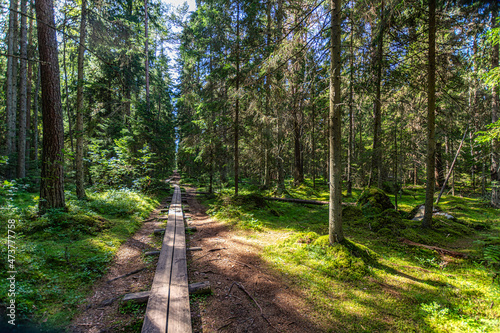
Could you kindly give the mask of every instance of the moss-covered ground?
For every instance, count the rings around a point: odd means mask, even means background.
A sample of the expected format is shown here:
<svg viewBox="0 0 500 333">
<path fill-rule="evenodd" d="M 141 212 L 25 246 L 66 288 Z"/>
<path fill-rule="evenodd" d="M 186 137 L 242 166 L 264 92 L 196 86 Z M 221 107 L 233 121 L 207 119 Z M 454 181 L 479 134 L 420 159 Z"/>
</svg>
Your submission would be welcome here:
<svg viewBox="0 0 500 333">
<path fill-rule="evenodd" d="M 330 247 L 328 240 L 328 207 L 262 200 L 262 195 L 267 196 L 272 192 L 258 192 L 255 186 L 243 186 L 239 198 L 234 198 L 230 190 L 223 190 L 204 201 L 211 215 L 233 225 L 236 231 L 245 228 L 248 240 L 260 248 L 263 260 L 306 297 L 314 316 L 326 332 L 500 332 L 500 285 L 496 277 L 500 255 L 494 256 L 499 244 L 500 214 L 483 199 L 444 195 L 438 206 L 441 211 L 452 214 L 456 219 L 436 218 L 432 229 L 422 229 L 419 222 L 409 220 L 412 210 L 424 202 L 425 189 L 421 187 L 404 188 L 402 196 L 398 198 L 398 209 L 373 209 L 372 205 L 347 205 L 343 210 L 344 231 L 348 241 Z M 306 199 L 327 200 L 328 194 L 325 184 L 313 189 L 308 181 L 297 188 L 287 187 L 287 196 Z M 403 244 L 402 239 L 465 253 L 468 258 L 459 258 L 442 255 L 434 250 Z M 356 203 L 364 191 L 355 188 L 351 197 L 344 197 L 344 202 Z M 394 195 L 389 195 L 390 201 L 395 204 Z"/>
<path fill-rule="evenodd" d="M 18 330 L 35 324 L 38 330 L 49 332 L 63 331 L 68 325 L 77 309 L 77 305 L 83 301 L 91 289 L 92 285 L 105 273 L 119 246 L 139 228 L 143 219 L 159 204 L 159 198 L 168 195 L 164 190 L 156 195 L 146 195 L 129 189 L 113 190 L 87 190 L 88 200 L 82 201 L 76 199 L 72 191 L 66 191 L 67 211 L 53 210 L 42 216 L 37 216 L 38 194 L 29 192 L 13 185 L 8 197 L 3 201 L 0 212 L 1 218 L 4 222 L 0 226 L 0 239 L 2 258 L 0 262 L 0 288 L 1 312 L 5 312 L 5 306 L 10 298 L 7 297 L 9 264 L 7 260 L 8 239 L 7 220 L 15 220 L 15 238 L 10 239 L 15 243 L 16 298 L 16 322 Z M 3 321 L 6 317 L 5 313 L 1 313 Z"/>
</svg>

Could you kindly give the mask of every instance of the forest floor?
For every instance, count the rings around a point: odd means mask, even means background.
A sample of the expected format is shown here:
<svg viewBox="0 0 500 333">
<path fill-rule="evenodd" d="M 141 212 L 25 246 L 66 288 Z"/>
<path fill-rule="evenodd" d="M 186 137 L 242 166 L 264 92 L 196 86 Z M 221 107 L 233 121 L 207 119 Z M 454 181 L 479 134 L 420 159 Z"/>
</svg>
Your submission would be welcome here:
<svg viewBox="0 0 500 333">
<path fill-rule="evenodd" d="M 204 251 L 192 253 L 192 257 L 188 259 L 189 265 L 189 283 L 209 280 L 213 290 L 213 295 L 208 297 L 200 297 L 192 299 L 193 332 L 215 332 L 318 332 L 322 331 L 312 317 L 310 309 L 304 301 L 303 295 L 289 287 L 285 281 L 260 258 L 260 248 L 247 240 L 252 231 L 235 232 L 228 224 L 212 219 L 194 196 L 195 188 L 187 187 L 188 203 L 191 211 L 192 223 L 199 230 L 189 238 L 189 247 L 200 246 Z"/>
<path fill-rule="evenodd" d="M 259 257 L 259 248 L 246 240 L 250 232 L 234 232 L 228 224 L 214 220 L 206 214 L 206 210 L 196 199 L 195 188 L 187 187 L 187 193 L 183 194 L 187 199 L 191 221 L 190 226 L 197 226 L 197 232 L 187 236 L 188 247 L 200 246 L 202 251 L 188 252 L 189 274 L 189 283 L 209 280 L 214 294 L 206 296 L 195 296 L 190 298 L 193 328 L 193 332 L 321 332 L 301 294 L 288 287 L 286 282 Z M 141 228 L 120 247 L 108 271 L 95 285 L 89 296 L 80 306 L 79 313 L 73 320 L 69 331 L 78 333 L 131 332 L 140 332 L 144 316 L 146 305 L 123 305 L 119 299 L 127 293 L 149 290 L 153 280 L 157 259 L 145 262 L 144 251 L 160 250 L 159 236 L 153 236 L 153 230 L 162 226 L 164 221 L 157 222 L 161 208 L 167 203 L 163 201 L 159 208 L 153 211 Z M 142 268 L 146 268 L 135 274 L 108 282 L 111 280 Z"/>
<path fill-rule="evenodd" d="M 109 267 L 108 273 L 103 276 L 94 286 L 89 296 L 79 307 L 79 313 L 72 321 L 69 331 L 77 333 L 98 333 L 122 331 L 139 332 L 143 322 L 137 320 L 136 314 L 142 312 L 143 306 L 125 307 L 118 301 L 124 294 L 148 290 L 148 284 L 151 285 L 156 268 L 155 262 L 145 260 L 144 252 L 156 250 L 157 246 L 157 237 L 153 235 L 153 231 L 165 223 L 159 220 L 160 210 L 168 202 L 164 200 L 157 209 L 153 211 L 136 233 L 121 245 Z M 111 280 L 143 268 L 140 272 L 108 282 Z"/>
</svg>

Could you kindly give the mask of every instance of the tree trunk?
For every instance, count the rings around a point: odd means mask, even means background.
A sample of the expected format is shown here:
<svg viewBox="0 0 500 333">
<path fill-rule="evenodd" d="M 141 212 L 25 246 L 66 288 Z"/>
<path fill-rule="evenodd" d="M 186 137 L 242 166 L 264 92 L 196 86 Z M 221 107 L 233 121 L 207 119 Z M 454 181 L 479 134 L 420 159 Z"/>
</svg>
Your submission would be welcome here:
<svg viewBox="0 0 500 333">
<path fill-rule="evenodd" d="M 42 215 L 47 209 L 56 208 L 65 208 L 63 163 L 64 133 L 60 89 L 60 80 L 57 45 L 55 26 L 53 5 L 52 0 L 37 0 L 35 5 L 38 25 L 37 30 L 38 30 L 39 52 L 41 75 L 42 99 L 43 137 L 42 160 L 41 183 L 40 195 L 39 210 Z"/>
<path fill-rule="evenodd" d="M 65 105 L 68 122 L 68 133 L 69 135 L 71 152 L 74 152 L 73 129 L 72 118 L 70 110 L 69 97 L 69 87 L 68 83 L 67 64 L 66 60 L 67 46 L 67 38 L 66 29 L 67 21 L 66 12 L 65 10 L 63 25 L 63 63 L 64 81 L 65 101 Z"/>
<path fill-rule="evenodd" d="M 374 128 L 373 147 L 372 164 L 370 182 L 369 186 L 381 187 L 382 148 L 381 145 L 381 127 L 382 123 L 381 114 L 381 90 L 382 68 L 383 49 L 384 19 L 384 1 L 382 1 L 381 6 L 380 23 L 379 21 L 380 29 L 377 44 L 377 48 L 375 60 L 376 76 L 376 96 L 374 104 Z"/>
<path fill-rule="evenodd" d="M 146 109 L 149 115 L 150 106 L 149 85 L 149 66 L 148 51 L 149 53 L 148 46 L 148 5 L 147 0 L 144 1 L 145 11 L 145 70 L 146 92 Z"/>
<path fill-rule="evenodd" d="M 342 192 L 342 187 L 341 178 L 342 174 L 341 159 L 341 122 L 342 118 L 341 109 L 341 88 L 340 84 L 341 66 L 341 0 L 330 0 L 331 12 L 331 54 L 329 108 L 329 152 L 330 165 L 329 178 L 330 182 L 329 209 L 329 240 L 330 244 L 344 241 L 344 236 L 342 228 L 342 208 L 341 204 Z"/>
<path fill-rule="evenodd" d="M 500 208 L 500 140 L 494 138 L 492 141 L 491 168 L 490 170 L 492 185 L 492 189 L 491 204 L 495 207 Z M 492 90 L 492 123 L 498 122 L 499 117 L 499 102 L 498 85 L 495 85 Z M 498 67 L 499 63 L 499 47 L 498 43 L 493 46 L 492 63 L 492 69 Z M 498 14 L 498 10 L 495 10 L 493 16 L 493 22 L 497 22 L 496 21 Z M 496 23 L 493 25 L 496 26 Z"/>
<path fill-rule="evenodd" d="M 17 46 L 18 0 L 11 0 L 10 4 L 9 19 L 8 46 L 7 73 L 7 89 L 6 112 L 7 131 L 6 136 L 6 154 L 9 159 L 9 165 L 7 171 L 7 178 L 12 179 L 14 176 L 15 169 L 13 168 L 14 164 L 14 154 L 16 150 L 16 127 L 17 105 L 17 50 L 18 44 Z"/>
<path fill-rule="evenodd" d="M 427 180 L 424 219 L 422 221 L 422 227 L 432 228 L 432 220 L 435 185 L 435 162 L 436 158 L 435 127 L 435 72 L 436 68 L 435 57 L 435 45 L 436 27 L 435 20 L 436 0 L 429 0 L 429 27 L 428 72 L 428 110 L 427 119 L 428 123 L 427 134 Z"/>
<path fill-rule="evenodd" d="M 84 183 L 84 166 L 83 162 L 84 148 L 84 126 L 83 122 L 84 102 L 83 98 L 84 62 L 84 49 L 86 34 L 86 0 L 82 0 L 80 30 L 80 36 L 78 52 L 78 66 L 77 71 L 78 71 L 76 116 L 76 153 L 75 157 L 76 179 L 76 192 L 77 198 L 81 200 L 86 198 Z"/>
<path fill-rule="evenodd" d="M 19 115 L 18 151 L 17 172 L 17 178 L 26 178 L 26 129 L 27 107 L 27 88 L 28 90 L 27 81 L 27 0 L 21 0 L 21 23 L 20 58 L 20 75 L 19 82 L 20 86 Z"/>
<path fill-rule="evenodd" d="M 32 99 L 32 86 L 33 62 L 28 60 L 27 85 L 27 107 L 26 126 L 27 130 L 26 139 L 26 145 L 25 164 L 26 172 L 28 172 L 30 167 L 31 148 L 32 142 L 32 136 L 33 130 L 31 125 L 32 123 L 31 115 Z M 33 32 L 33 18 L 32 20 L 33 13 L 33 9 L 32 5 L 31 0 L 29 2 L 29 13 L 30 21 L 29 19 L 28 38 L 28 43 L 27 56 L 29 60 L 33 59 Z"/>
<path fill-rule="evenodd" d="M 34 98 L 33 105 L 34 103 L 33 125 L 33 159 L 36 163 L 38 161 L 39 137 L 38 129 L 39 107 L 39 97 L 41 80 L 40 69 L 40 64 L 37 69 L 37 78 Z M 34 164 L 37 165 L 37 163 Z"/>
<path fill-rule="evenodd" d="M 354 7 L 351 1 L 352 8 L 351 11 L 350 24 L 351 22 L 350 31 L 350 71 L 349 94 L 349 126 L 348 143 L 347 166 L 347 195 L 350 196 L 352 195 L 352 168 L 353 146 L 353 98 L 354 66 L 354 50 L 353 45 L 354 25 L 353 16 L 352 18 Z"/>
<path fill-rule="evenodd" d="M 240 54 L 240 41 L 239 36 L 240 24 L 239 20 L 240 8 L 239 0 L 237 3 L 237 16 L 236 20 L 237 28 L 236 37 L 237 41 L 236 60 L 236 103 L 235 107 L 234 130 L 234 167 L 235 195 L 238 196 L 239 168 L 239 88 Z"/>
<path fill-rule="evenodd" d="M 282 155 L 282 146 L 283 136 L 282 121 L 280 111 L 280 106 L 278 105 L 281 101 L 276 102 L 276 116 L 277 138 L 277 154 L 276 158 L 278 178 L 277 191 L 279 195 L 285 191 L 284 174 L 284 169 Z M 282 39 L 283 11 L 283 0 L 278 0 L 277 3 L 278 6 L 277 11 L 277 40 L 278 42 Z M 277 83 L 280 84 L 281 82 L 281 75 L 278 71 L 277 78 Z"/>
</svg>

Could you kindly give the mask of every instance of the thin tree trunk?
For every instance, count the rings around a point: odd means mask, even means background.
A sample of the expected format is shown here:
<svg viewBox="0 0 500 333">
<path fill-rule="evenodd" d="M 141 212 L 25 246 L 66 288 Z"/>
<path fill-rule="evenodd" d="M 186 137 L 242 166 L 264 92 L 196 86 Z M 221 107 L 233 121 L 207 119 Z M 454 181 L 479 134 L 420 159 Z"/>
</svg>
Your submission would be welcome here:
<svg viewBox="0 0 500 333">
<path fill-rule="evenodd" d="M 42 215 L 49 208 L 65 208 L 63 163 L 64 132 L 60 90 L 60 80 L 57 45 L 55 26 L 53 5 L 52 0 L 36 0 L 36 13 L 38 25 L 39 56 L 40 60 L 42 96 L 43 139 L 41 183 L 40 195 L 39 210 Z"/>
<path fill-rule="evenodd" d="M 435 205 L 437 205 L 438 204 L 443 193 L 447 183 L 451 174 L 454 169 L 455 164 L 460 152 L 468 129 L 467 129 L 464 134 L 461 142 L 459 146 L 456 154 L 452 163 L 450 167 L 450 169 L 443 183 L 442 187 L 438 196 L 436 200 Z"/>
<path fill-rule="evenodd" d="M 20 58 L 20 75 L 19 82 L 20 86 L 19 115 L 18 151 L 17 172 L 17 178 L 26 178 L 26 130 L 27 106 L 27 88 L 28 90 L 27 81 L 27 0 L 21 0 L 21 23 Z"/>
<path fill-rule="evenodd" d="M 351 14 L 350 21 L 351 25 L 350 30 L 350 71 L 349 94 L 349 126 L 348 143 L 347 166 L 347 195 L 350 196 L 352 195 L 352 168 L 353 146 L 353 92 L 354 60 L 353 36 L 354 24 L 353 17 L 352 19 L 354 5 L 351 1 Z"/>
<path fill-rule="evenodd" d="M 427 136 L 427 178 L 426 193 L 424 217 L 422 221 L 422 227 L 432 228 L 432 220 L 435 185 L 435 160 L 436 156 L 435 129 L 435 104 L 436 100 L 435 95 L 435 72 L 436 68 L 435 59 L 435 45 L 436 27 L 435 20 L 436 0 L 429 0 L 429 41 L 428 60 L 429 64 L 428 71 L 428 110 L 427 119 L 428 123 Z"/>
<path fill-rule="evenodd" d="M 86 36 L 86 0 L 82 0 L 80 30 L 80 36 L 78 52 L 78 66 L 77 71 L 78 71 L 76 116 L 76 153 L 75 157 L 76 179 L 76 190 L 77 198 L 81 200 L 86 198 L 84 183 L 84 166 L 83 162 L 84 148 L 84 126 L 83 122 L 84 102 L 83 98 L 84 62 L 84 48 Z"/>
<path fill-rule="evenodd" d="M 381 5 L 380 24 L 380 31 L 378 36 L 376 56 L 375 60 L 376 64 L 376 97 L 374 103 L 374 126 L 373 149 L 372 164 L 370 182 L 369 186 L 381 187 L 382 148 L 381 145 L 381 128 L 382 124 L 381 111 L 381 90 L 382 68 L 383 49 L 384 19 L 384 1 L 382 0 Z"/>
<path fill-rule="evenodd" d="M 492 141 L 491 165 L 490 174 L 491 174 L 492 188 L 491 204 L 495 207 L 500 208 L 500 140 L 494 138 Z M 492 123 L 498 122 L 499 117 L 499 102 L 498 85 L 495 85 L 492 90 Z M 499 47 L 498 43 L 493 46 L 492 55 L 492 69 L 497 68 L 499 64 Z M 498 14 L 498 10 L 495 10 L 493 16 L 493 22 L 497 22 L 496 21 Z M 496 26 L 496 23 L 493 24 Z"/>
<path fill-rule="evenodd" d="M 33 61 L 28 61 L 27 84 L 27 107 L 26 126 L 27 130 L 26 137 L 26 145 L 25 164 L 26 172 L 28 172 L 30 168 L 31 145 L 32 141 L 32 122 L 31 118 L 32 96 L 32 87 L 33 65 Z M 28 59 L 33 59 L 33 47 L 32 49 L 33 41 L 33 21 L 32 17 L 33 11 L 31 0 L 29 2 L 30 12 L 29 16 L 30 18 L 29 22 L 28 35 L 28 44 L 27 55 Z"/>
<path fill-rule="evenodd" d="M 39 98 L 41 81 L 40 66 L 38 64 L 37 73 L 37 79 L 36 83 L 34 99 L 33 104 L 34 104 L 33 127 L 33 159 L 38 168 L 37 164 L 39 157 L 38 159 L 39 139 L 38 127 L 39 109 Z"/>
<path fill-rule="evenodd" d="M 277 155 L 276 159 L 278 175 L 277 194 L 281 195 L 285 190 L 284 170 L 282 154 L 283 146 L 282 148 L 283 135 L 282 122 L 280 110 L 280 106 L 281 100 L 278 100 L 276 107 L 276 116 L 277 138 Z M 283 23 L 283 0 L 278 0 L 277 17 L 277 41 L 281 40 L 282 35 Z M 281 82 L 281 75 L 278 71 L 277 82 L 279 85 Z M 278 99 L 282 96 L 279 94 Z"/>
<path fill-rule="evenodd" d="M 71 152 L 74 153 L 73 130 L 72 117 L 71 115 L 69 101 L 69 92 L 68 79 L 67 68 L 66 57 L 67 43 L 66 26 L 67 22 L 66 11 L 64 15 L 63 28 L 63 64 L 64 80 L 65 100 L 65 104 L 66 112 L 68 120 L 68 133 L 69 135 Z"/>
<path fill-rule="evenodd" d="M 341 64 L 341 0 L 330 0 L 331 14 L 331 53 L 329 111 L 329 152 L 330 166 L 329 177 L 330 181 L 329 210 L 329 240 L 330 244 L 344 241 L 344 237 L 342 225 L 342 211 L 341 202 L 342 196 L 341 137 L 341 122 L 342 118 L 341 109 L 341 85 L 340 87 Z"/>
<path fill-rule="evenodd" d="M 149 53 L 148 46 L 148 5 L 147 0 L 144 1 L 145 11 L 145 73 L 146 79 L 145 77 L 146 85 L 146 106 L 148 113 L 150 109 L 149 83 L 149 66 L 148 51 Z"/>
<path fill-rule="evenodd" d="M 239 37 L 240 27 L 239 17 L 240 11 L 240 5 L 238 0 L 237 2 L 237 16 L 236 20 L 237 28 L 236 37 L 237 41 L 236 60 L 236 104 L 235 108 L 234 129 L 234 179 L 235 183 L 234 185 L 235 191 L 235 195 L 238 196 L 239 168 L 239 88 L 240 54 L 240 35 Z"/>
<path fill-rule="evenodd" d="M 7 170 L 7 178 L 13 178 L 15 170 L 13 167 L 14 163 L 14 154 L 16 150 L 16 128 L 17 106 L 17 34 L 18 0 L 11 0 L 10 4 L 9 19 L 8 46 L 7 73 L 7 90 L 6 113 L 7 131 L 6 154 L 9 158 L 9 166 Z"/>
</svg>

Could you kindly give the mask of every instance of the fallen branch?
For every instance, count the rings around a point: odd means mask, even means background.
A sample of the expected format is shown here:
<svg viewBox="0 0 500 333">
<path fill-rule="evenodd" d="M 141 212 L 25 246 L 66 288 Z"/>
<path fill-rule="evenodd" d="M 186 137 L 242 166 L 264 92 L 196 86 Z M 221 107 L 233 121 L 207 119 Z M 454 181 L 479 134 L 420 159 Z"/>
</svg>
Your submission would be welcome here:
<svg viewBox="0 0 500 333">
<path fill-rule="evenodd" d="M 270 197 L 264 197 L 265 200 L 276 201 L 288 202 L 295 203 L 306 204 L 323 205 L 327 205 L 330 203 L 327 201 L 307 200 L 301 199 L 286 198 Z"/>
<path fill-rule="evenodd" d="M 227 248 L 215 248 L 213 249 L 208 250 L 208 252 L 212 252 L 219 251 Z"/>
<path fill-rule="evenodd" d="M 434 250 L 441 254 L 449 255 L 453 257 L 464 258 L 468 257 L 467 256 L 466 254 L 441 248 L 435 246 L 431 246 L 414 242 L 404 238 L 400 240 L 402 243 L 413 246 L 422 247 L 427 249 Z"/>
<path fill-rule="evenodd" d="M 277 328 L 273 326 L 271 322 L 266 318 L 263 312 L 262 308 L 252 295 L 245 289 L 243 285 L 237 282 L 233 282 L 227 294 L 228 295 L 229 295 L 231 291 L 233 286 L 235 285 L 240 289 L 256 304 L 260 311 L 261 315 L 266 322 L 275 330 L 278 332 L 281 332 Z"/>
<path fill-rule="evenodd" d="M 107 283 L 109 283 L 116 280 L 138 273 L 146 269 L 146 267 L 144 267 L 133 271 L 119 276 L 114 278 L 107 281 Z"/>
</svg>

